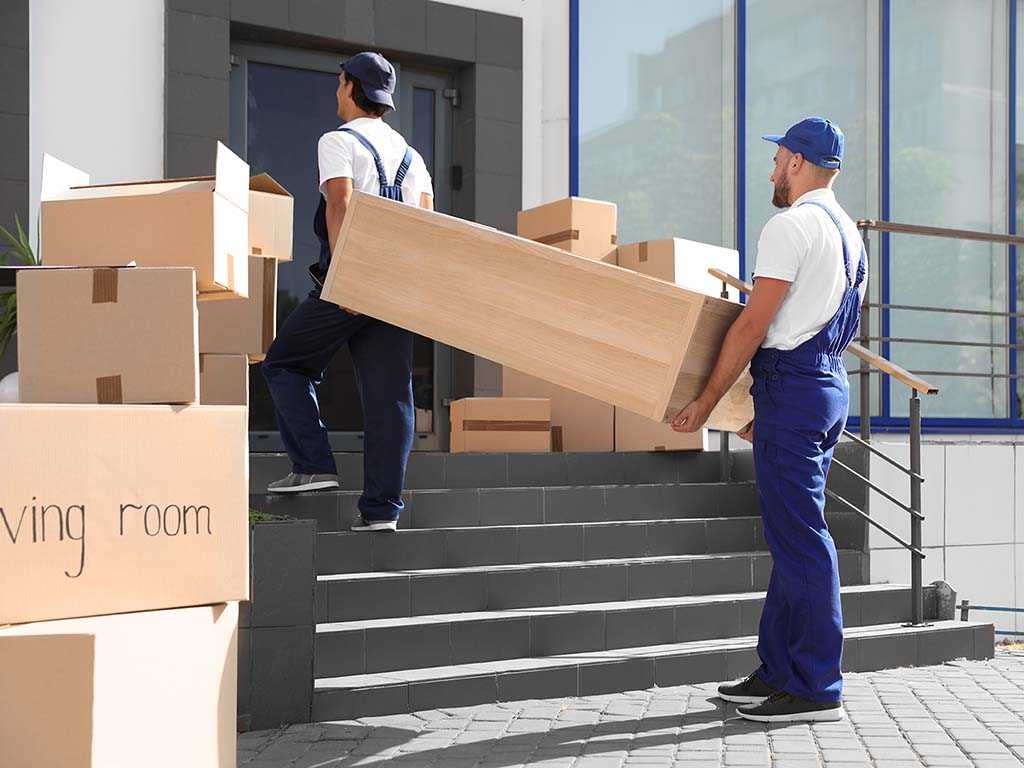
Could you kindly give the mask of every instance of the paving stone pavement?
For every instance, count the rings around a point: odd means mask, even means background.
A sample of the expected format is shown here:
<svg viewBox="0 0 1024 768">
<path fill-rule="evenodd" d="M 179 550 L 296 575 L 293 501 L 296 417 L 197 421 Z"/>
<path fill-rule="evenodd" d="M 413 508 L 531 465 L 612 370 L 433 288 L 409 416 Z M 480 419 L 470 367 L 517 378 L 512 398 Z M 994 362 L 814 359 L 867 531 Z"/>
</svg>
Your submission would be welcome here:
<svg viewBox="0 0 1024 768">
<path fill-rule="evenodd" d="M 573 699 L 523 701 L 291 727 L 239 735 L 239 765 L 248 768 L 384 768 L 518 768 L 526 765 L 547 768 L 703 768 L 765 766 L 781 768 L 878 766 L 884 768 L 977 766 L 981 768 L 1024 765 L 1024 652 L 1000 652 L 990 662 L 953 662 L 939 666 L 846 675 L 845 687 L 846 720 L 838 723 L 765 726 L 744 721 L 714 696 L 715 685 L 685 686 Z"/>
</svg>

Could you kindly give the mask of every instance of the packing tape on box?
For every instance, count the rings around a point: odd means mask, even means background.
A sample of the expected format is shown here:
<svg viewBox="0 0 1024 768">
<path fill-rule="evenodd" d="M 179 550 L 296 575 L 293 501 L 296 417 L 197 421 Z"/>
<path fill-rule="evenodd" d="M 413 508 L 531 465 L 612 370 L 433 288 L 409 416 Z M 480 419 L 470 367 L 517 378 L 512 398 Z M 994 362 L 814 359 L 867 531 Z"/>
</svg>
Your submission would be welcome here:
<svg viewBox="0 0 1024 768">
<path fill-rule="evenodd" d="M 563 430 L 562 426 L 552 426 L 551 431 L 551 448 L 552 452 L 563 453 Z"/>
<path fill-rule="evenodd" d="M 504 420 L 464 420 L 463 425 L 463 431 L 489 431 L 512 432 L 543 432 L 550 431 L 551 427 L 550 421 Z"/>
<path fill-rule="evenodd" d="M 117 303 L 118 299 L 118 270 L 110 268 L 93 269 L 92 304 L 107 303 Z"/>
<path fill-rule="evenodd" d="M 533 239 L 537 242 L 546 245 L 553 245 L 557 243 L 573 240 L 580 240 L 580 233 L 578 229 L 570 229 Z"/>
<path fill-rule="evenodd" d="M 265 260 L 263 272 L 263 308 L 262 347 L 265 354 L 274 340 L 276 327 L 274 313 L 274 303 L 276 287 L 277 259 L 270 258 Z"/>
<path fill-rule="evenodd" d="M 204 372 L 205 364 L 205 359 L 206 355 L 200 353 L 199 358 L 199 372 L 201 376 Z"/>
<path fill-rule="evenodd" d="M 122 380 L 120 375 L 105 377 L 100 377 L 96 379 L 97 394 L 97 404 L 123 404 Z"/>
<path fill-rule="evenodd" d="M 641 242 L 639 245 L 639 254 L 638 259 L 640 263 L 648 261 L 648 246 L 647 242 Z"/>
<path fill-rule="evenodd" d="M 251 255 L 258 256 L 262 256 L 262 248 L 253 246 L 250 250 Z"/>
</svg>

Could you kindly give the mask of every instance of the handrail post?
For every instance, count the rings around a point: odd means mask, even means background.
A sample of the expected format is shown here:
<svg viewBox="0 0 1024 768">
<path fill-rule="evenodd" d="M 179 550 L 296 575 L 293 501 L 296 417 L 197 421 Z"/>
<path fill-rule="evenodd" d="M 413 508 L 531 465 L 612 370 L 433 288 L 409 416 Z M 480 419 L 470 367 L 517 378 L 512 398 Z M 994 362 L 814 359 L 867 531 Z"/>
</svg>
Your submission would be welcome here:
<svg viewBox="0 0 1024 768">
<path fill-rule="evenodd" d="M 861 360 L 859 368 L 860 394 L 860 438 L 866 442 L 870 441 L 871 400 L 870 367 L 866 361 Z M 870 309 L 862 306 L 860 322 L 861 330 L 861 345 L 869 349 L 870 325 Z M 867 256 L 870 257 L 870 238 L 868 230 L 865 226 L 862 230 L 862 238 Z"/>
<path fill-rule="evenodd" d="M 731 481 L 730 435 L 728 431 L 720 430 L 719 434 L 720 438 L 720 482 L 724 483 Z M 723 281 L 720 297 L 724 299 L 729 299 L 729 287 L 727 283 Z"/>
<path fill-rule="evenodd" d="M 921 403 L 917 390 L 912 390 L 910 402 L 910 466 L 912 474 L 910 478 L 910 508 L 916 512 L 921 513 Z M 912 579 L 912 625 L 920 625 L 924 623 L 922 561 L 915 551 L 911 551 Z M 911 544 L 915 550 L 922 550 L 922 522 L 919 517 L 911 515 Z"/>
</svg>

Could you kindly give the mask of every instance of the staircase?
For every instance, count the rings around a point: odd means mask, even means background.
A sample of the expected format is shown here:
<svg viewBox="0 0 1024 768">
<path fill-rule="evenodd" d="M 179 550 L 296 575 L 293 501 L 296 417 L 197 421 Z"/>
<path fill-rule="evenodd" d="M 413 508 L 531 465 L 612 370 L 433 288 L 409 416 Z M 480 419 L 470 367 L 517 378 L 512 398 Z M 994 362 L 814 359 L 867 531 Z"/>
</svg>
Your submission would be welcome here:
<svg viewBox="0 0 1024 768">
<path fill-rule="evenodd" d="M 719 482 L 719 456 L 709 453 L 535 454 L 412 454 L 407 479 L 406 508 L 398 534 L 352 534 L 346 528 L 355 515 L 361 477 L 361 454 L 338 454 L 342 491 L 280 498 L 258 492 L 290 469 L 285 456 L 254 453 L 251 464 L 252 505 L 277 514 L 316 520 L 316 632 L 314 658 L 313 722 L 511 700 L 584 695 L 739 678 L 756 668 L 756 633 L 771 564 L 758 511 L 750 452 L 736 452 L 731 482 Z M 845 669 L 860 671 L 993 655 L 992 625 L 953 621 L 948 586 L 932 585 L 926 594 L 927 627 L 903 627 L 910 616 L 910 587 L 870 584 L 866 523 L 855 514 L 831 508 L 826 513 L 838 549 L 846 630 Z M 837 469 L 828 482 L 842 495 L 862 506 L 864 489 Z M 840 445 L 837 456 L 859 472 L 867 461 L 857 445 Z"/>
</svg>

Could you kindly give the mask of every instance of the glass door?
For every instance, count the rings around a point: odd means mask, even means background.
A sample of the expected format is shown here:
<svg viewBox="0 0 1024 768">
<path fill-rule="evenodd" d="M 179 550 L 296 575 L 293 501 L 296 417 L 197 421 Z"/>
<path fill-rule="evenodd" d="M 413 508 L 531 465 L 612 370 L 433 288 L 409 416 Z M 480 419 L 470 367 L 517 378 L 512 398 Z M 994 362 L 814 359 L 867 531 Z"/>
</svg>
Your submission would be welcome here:
<svg viewBox="0 0 1024 768">
<path fill-rule="evenodd" d="M 239 45 L 233 48 L 231 87 L 231 148 L 249 161 L 252 173 L 268 172 L 295 197 L 293 261 L 279 265 L 278 326 L 310 291 L 311 283 L 306 268 L 318 258 L 319 244 L 312 230 L 313 216 L 319 201 L 316 147 L 320 135 L 338 126 L 335 95 L 339 60 L 345 56 L 262 46 Z M 436 210 L 450 212 L 450 188 L 451 114 L 444 90 L 451 87 L 447 74 L 402 68 L 397 65 L 399 87 L 395 98 L 397 110 L 384 118 L 422 155 L 434 181 Z M 414 342 L 414 395 L 417 418 L 413 450 L 445 450 L 448 446 L 449 419 L 445 404 L 451 393 L 451 349 L 419 335 Z M 342 348 L 328 367 L 318 391 L 323 422 L 328 426 L 334 451 L 362 451 L 362 415 L 348 348 Z M 252 366 L 250 378 L 250 444 L 253 451 L 283 451 L 273 406 L 259 367 Z"/>
</svg>

